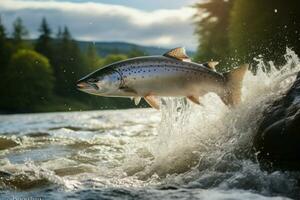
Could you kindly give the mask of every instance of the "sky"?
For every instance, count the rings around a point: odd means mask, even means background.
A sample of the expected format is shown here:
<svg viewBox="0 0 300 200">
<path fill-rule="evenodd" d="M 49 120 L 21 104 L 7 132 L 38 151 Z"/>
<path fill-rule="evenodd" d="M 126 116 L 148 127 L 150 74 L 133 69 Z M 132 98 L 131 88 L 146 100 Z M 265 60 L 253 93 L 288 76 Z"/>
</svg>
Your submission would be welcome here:
<svg viewBox="0 0 300 200">
<path fill-rule="evenodd" d="M 21 17 L 30 34 L 30 38 L 36 38 L 38 35 L 38 28 L 43 17 L 45 17 L 53 30 L 53 32 L 57 32 L 58 27 L 67 25 L 74 38 L 78 40 L 91 41 L 121 41 L 145 45 L 172 48 L 172 47 L 183 46 L 190 50 L 195 50 L 197 45 L 197 41 L 194 34 L 193 17 L 195 13 L 195 9 L 191 7 L 197 0 L 0 0 L 0 12 L 2 21 L 9 31 L 11 31 L 13 22 L 17 17 Z"/>
</svg>

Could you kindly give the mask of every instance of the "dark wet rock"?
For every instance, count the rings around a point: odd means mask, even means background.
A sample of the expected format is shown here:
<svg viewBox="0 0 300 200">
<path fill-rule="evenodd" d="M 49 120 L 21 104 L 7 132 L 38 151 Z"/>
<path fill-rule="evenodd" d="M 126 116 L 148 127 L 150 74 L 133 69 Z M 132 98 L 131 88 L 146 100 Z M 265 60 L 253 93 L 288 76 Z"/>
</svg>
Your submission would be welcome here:
<svg viewBox="0 0 300 200">
<path fill-rule="evenodd" d="M 63 168 L 55 169 L 54 171 L 56 175 L 61 176 L 67 176 L 74 175 L 87 172 L 93 172 L 93 168 L 89 166 L 85 165 L 82 165 L 78 166 L 72 166 Z"/>
<path fill-rule="evenodd" d="M 4 137 L 0 137 L 0 150 L 3 150 L 11 148 L 19 145 L 17 142 L 9 138 Z"/>
<path fill-rule="evenodd" d="M 299 72 L 295 82 L 287 93 L 281 98 L 277 100 L 265 111 L 264 118 L 259 127 L 257 134 L 254 139 L 254 148 L 257 153 L 257 157 L 263 167 L 269 169 L 296 170 L 300 170 L 300 72 Z"/>
<path fill-rule="evenodd" d="M 67 129 L 74 131 L 89 131 L 93 132 L 94 131 L 98 131 L 102 129 L 100 128 L 92 128 L 84 127 L 68 126 L 64 126 L 60 127 L 56 127 L 48 129 L 51 131 L 52 130 Z"/>
<path fill-rule="evenodd" d="M 46 137 L 50 136 L 50 134 L 45 132 L 33 132 L 35 133 L 30 133 L 26 135 L 29 137 L 35 137 L 33 138 L 38 137 Z"/>
<path fill-rule="evenodd" d="M 12 176 L 11 176 L 2 180 L 1 180 L 5 185 L 5 186 L 9 188 L 23 190 L 27 190 L 35 188 L 39 188 L 50 185 L 51 183 L 48 179 L 41 177 L 41 178 L 28 174 L 17 174 Z"/>
<path fill-rule="evenodd" d="M 0 171 L 0 180 L 3 178 L 7 178 L 12 176 L 12 174 L 8 172 L 4 171 Z"/>
<path fill-rule="evenodd" d="M 180 188 L 174 185 L 162 185 L 157 188 L 160 190 L 176 190 Z"/>
<path fill-rule="evenodd" d="M 24 190 L 36 188 L 45 186 L 51 184 L 49 180 L 45 178 L 41 177 L 39 177 L 33 172 L 25 172 L 12 174 L 12 173 L 4 171 L 0 171 L 0 188 L 7 188 L 19 190 Z"/>
</svg>

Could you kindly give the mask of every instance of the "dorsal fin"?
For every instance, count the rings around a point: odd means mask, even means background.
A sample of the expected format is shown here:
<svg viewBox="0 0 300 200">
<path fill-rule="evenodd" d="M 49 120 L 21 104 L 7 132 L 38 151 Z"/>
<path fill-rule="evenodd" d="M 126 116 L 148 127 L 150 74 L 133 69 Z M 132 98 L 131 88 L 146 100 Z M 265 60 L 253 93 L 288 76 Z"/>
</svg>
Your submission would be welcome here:
<svg viewBox="0 0 300 200">
<path fill-rule="evenodd" d="M 220 63 L 215 61 L 212 61 L 202 64 L 204 66 L 215 71 L 216 71 L 215 66 L 219 64 Z"/>
<path fill-rule="evenodd" d="M 190 61 L 190 59 L 188 55 L 187 55 L 184 47 L 179 47 L 175 48 L 169 51 L 162 55 L 164 56 L 172 58 L 183 61 Z"/>
</svg>

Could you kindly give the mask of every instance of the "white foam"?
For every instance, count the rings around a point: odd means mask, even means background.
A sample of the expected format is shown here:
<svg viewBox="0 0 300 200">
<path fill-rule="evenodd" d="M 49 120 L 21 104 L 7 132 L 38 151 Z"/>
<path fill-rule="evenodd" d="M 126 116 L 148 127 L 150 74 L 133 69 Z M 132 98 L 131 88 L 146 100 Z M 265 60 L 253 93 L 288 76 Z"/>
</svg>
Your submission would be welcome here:
<svg viewBox="0 0 300 200">
<path fill-rule="evenodd" d="M 156 174 L 164 176 L 168 174 L 179 173 L 187 171 L 193 167 L 201 168 L 204 163 L 211 163 L 207 166 L 215 165 L 219 162 L 223 162 L 223 156 L 228 155 L 235 156 L 234 152 L 239 150 L 246 154 L 251 148 L 252 140 L 255 133 L 262 118 L 264 109 L 289 88 L 294 81 L 297 73 L 300 69 L 300 65 L 299 58 L 291 49 L 287 49 L 286 56 L 286 64 L 283 66 L 276 66 L 271 62 L 266 62 L 261 58 L 257 59 L 257 72 L 255 75 L 249 71 L 246 74 L 243 82 L 242 95 L 242 102 L 235 108 L 229 110 L 215 94 L 207 94 L 201 101 L 205 106 L 200 106 L 192 104 L 184 99 L 164 98 L 162 104 L 161 122 L 158 128 L 158 135 L 156 139 L 148 144 L 148 148 L 154 158 L 151 162 L 139 175 L 144 178 Z M 267 73 L 266 69 L 271 69 Z"/>
</svg>

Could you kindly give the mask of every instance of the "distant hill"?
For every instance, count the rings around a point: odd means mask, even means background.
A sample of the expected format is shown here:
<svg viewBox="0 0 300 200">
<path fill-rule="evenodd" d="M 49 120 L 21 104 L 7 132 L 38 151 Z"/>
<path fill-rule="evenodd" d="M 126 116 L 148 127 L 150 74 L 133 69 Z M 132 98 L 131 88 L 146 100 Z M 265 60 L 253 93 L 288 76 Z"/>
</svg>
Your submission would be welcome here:
<svg viewBox="0 0 300 200">
<path fill-rule="evenodd" d="M 123 42 L 102 42 L 82 41 L 76 41 L 79 47 L 82 51 L 86 51 L 89 44 L 91 44 L 95 45 L 97 51 L 100 56 L 104 57 L 110 54 L 126 54 L 135 49 L 144 52 L 145 55 L 161 55 L 170 50 L 171 49 L 152 46 L 147 46 L 139 45 L 131 43 Z M 195 53 L 194 51 L 188 51 L 187 49 L 187 54 L 192 57 Z M 29 39 L 31 40 L 26 40 L 34 44 L 36 41 L 36 39 Z"/>
<path fill-rule="evenodd" d="M 130 43 L 122 42 L 93 42 L 77 41 L 79 46 L 81 50 L 85 51 L 87 48 L 89 44 L 94 44 L 96 48 L 99 55 L 103 56 L 107 56 L 108 54 L 117 53 L 123 53 L 125 54 L 134 49 L 140 50 L 141 51 L 145 53 L 145 55 L 161 55 L 168 51 L 170 49 L 151 46 L 146 46 L 138 45 Z M 195 53 L 191 51 L 187 51 L 188 55 L 192 55 Z"/>
</svg>

